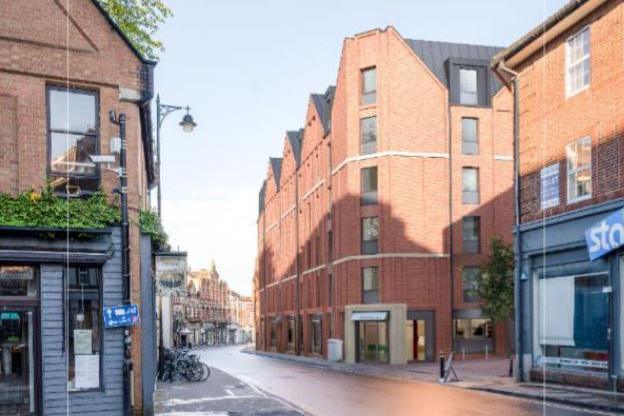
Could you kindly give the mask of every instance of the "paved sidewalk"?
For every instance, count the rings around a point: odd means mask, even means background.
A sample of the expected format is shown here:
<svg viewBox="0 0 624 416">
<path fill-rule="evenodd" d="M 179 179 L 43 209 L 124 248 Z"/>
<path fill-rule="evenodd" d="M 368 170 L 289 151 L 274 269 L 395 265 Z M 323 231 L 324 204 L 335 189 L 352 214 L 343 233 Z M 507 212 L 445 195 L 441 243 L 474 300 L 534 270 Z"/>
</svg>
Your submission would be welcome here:
<svg viewBox="0 0 624 416">
<path fill-rule="evenodd" d="M 282 400 L 215 368 L 211 368 L 211 377 L 205 382 L 190 383 L 185 381 L 167 382 L 160 382 L 156 394 L 155 413 L 160 416 L 214 416 L 218 415 L 257 416 L 302 416 L 304 413 Z"/>
<path fill-rule="evenodd" d="M 537 383 L 517 383 L 513 378 L 508 376 L 509 366 L 509 359 L 493 358 L 488 360 L 475 360 L 455 361 L 454 367 L 461 381 L 445 384 L 450 387 L 469 389 L 540 401 L 569 405 L 594 410 L 600 410 L 624 414 L 624 394 L 616 393 L 551 384 L 545 386 Z M 270 357 L 334 371 L 405 381 L 438 383 L 439 363 L 421 363 L 398 366 L 363 364 L 349 364 L 342 362 L 331 362 L 321 358 L 259 351 L 249 348 L 241 352 Z"/>
</svg>

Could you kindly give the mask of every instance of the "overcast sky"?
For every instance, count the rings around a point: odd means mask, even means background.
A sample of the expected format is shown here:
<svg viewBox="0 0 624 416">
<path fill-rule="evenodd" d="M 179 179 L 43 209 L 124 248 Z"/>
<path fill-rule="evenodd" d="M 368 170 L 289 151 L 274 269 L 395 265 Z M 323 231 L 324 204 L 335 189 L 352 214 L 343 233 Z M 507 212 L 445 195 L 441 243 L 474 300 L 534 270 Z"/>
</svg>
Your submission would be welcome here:
<svg viewBox="0 0 624 416">
<path fill-rule="evenodd" d="M 392 25 L 405 37 L 409 38 L 505 46 L 527 32 L 564 4 L 566 0 L 354 0 L 350 1 L 330 0 L 166 0 L 176 15 L 163 26 L 159 36 L 166 46 L 156 72 L 156 89 L 164 103 L 175 105 L 190 105 L 198 127 L 193 134 L 183 133 L 178 125 L 183 113 L 173 113 L 165 121 L 162 132 L 162 171 L 164 223 L 174 247 L 189 252 L 189 265 L 194 269 L 207 267 L 214 257 L 221 275 L 233 289 L 251 295 L 256 243 L 257 194 L 266 172 L 269 156 L 281 156 L 284 131 L 299 128 L 304 120 L 309 92 L 324 92 L 328 85 L 335 83 L 342 42 L 345 37 L 373 28 Z"/>
</svg>

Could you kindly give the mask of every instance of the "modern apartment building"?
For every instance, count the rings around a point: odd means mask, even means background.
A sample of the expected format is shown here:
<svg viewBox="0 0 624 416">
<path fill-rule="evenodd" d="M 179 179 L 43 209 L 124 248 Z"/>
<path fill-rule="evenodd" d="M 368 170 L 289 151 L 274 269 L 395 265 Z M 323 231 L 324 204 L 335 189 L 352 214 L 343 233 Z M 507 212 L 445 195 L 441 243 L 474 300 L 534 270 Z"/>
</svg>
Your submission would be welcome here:
<svg viewBox="0 0 624 416">
<path fill-rule="evenodd" d="M 624 368 L 624 330 L 621 312 L 622 306 L 623 258 L 621 254 L 624 229 L 622 214 L 624 190 L 624 107 L 621 102 L 624 85 L 624 26 L 622 22 L 624 7 L 621 1 L 595 0 L 571 1 L 532 31 L 495 56 L 491 65 L 515 94 L 517 105 L 515 109 L 518 151 L 517 164 L 519 178 L 516 196 L 519 222 L 516 226 L 517 271 L 516 276 L 517 350 L 520 357 L 520 375 L 523 379 L 546 380 L 596 387 L 622 387 Z"/>
<path fill-rule="evenodd" d="M 89 200 L 101 188 L 110 204 L 117 198 L 113 190 L 119 187 L 119 177 L 104 166 L 96 165 L 90 156 L 117 155 L 115 167 L 119 166 L 119 148 L 120 126 L 109 118 L 110 110 L 126 116 L 127 191 L 130 221 L 129 232 L 129 276 L 123 274 L 123 228 L 117 220 L 96 229 L 39 228 L 37 224 L 6 224 L 6 204 L 0 228 L 0 415 L 83 414 L 87 411 L 109 415 L 125 415 L 124 408 L 131 407 L 135 414 L 153 414 L 153 396 L 155 381 L 155 358 L 152 280 L 150 241 L 141 236 L 138 225 L 139 210 L 148 207 L 148 190 L 156 180 L 152 152 L 150 101 L 153 94 L 153 72 L 155 63 L 145 59 L 127 40 L 97 1 L 85 0 L 52 1 L 24 0 L 17 2 L 3 2 L 0 6 L 0 190 L 3 205 L 18 194 L 33 191 L 28 197 L 34 208 L 39 200 L 47 200 L 46 187 L 62 199 Z M 124 328 L 105 327 L 104 308 L 128 303 L 136 303 L 141 311 L 142 323 L 131 330 L 133 367 L 124 366 Z M 71 212 L 70 220 L 88 224 L 102 212 L 93 207 L 89 210 Z M 125 281 L 131 286 L 130 296 L 124 293 Z M 40 215 L 55 215 L 51 209 Z"/>
<path fill-rule="evenodd" d="M 503 354 L 509 350 L 508 323 L 493 324 L 482 312 L 475 288 L 480 264 L 487 258 L 491 237 L 499 236 L 510 243 L 513 220 L 512 95 L 489 70 L 490 60 L 501 48 L 405 39 L 393 27 L 373 30 L 345 39 L 335 87 L 309 97 L 303 128 L 285 133 L 282 156 L 270 159 L 259 197 L 257 269 L 255 275 L 257 349 L 328 356 L 328 339 L 341 339 L 346 362 L 382 362 L 394 364 L 434 360 L 440 351 L 470 354 Z"/>
</svg>

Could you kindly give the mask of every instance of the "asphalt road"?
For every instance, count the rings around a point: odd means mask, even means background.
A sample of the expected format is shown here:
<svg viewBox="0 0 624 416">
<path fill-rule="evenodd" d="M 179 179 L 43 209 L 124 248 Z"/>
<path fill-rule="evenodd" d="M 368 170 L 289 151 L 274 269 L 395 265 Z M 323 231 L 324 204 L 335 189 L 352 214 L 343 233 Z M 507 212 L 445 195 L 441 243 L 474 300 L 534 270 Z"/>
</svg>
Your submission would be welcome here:
<svg viewBox="0 0 624 416">
<path fill-rule="evenodd" d="M 406 382 L 339 373 L 241 352 L 239 347 L 222 347 L 201 350 L 202 361 L 270 394 L 279 397 L 312 415 L 319 416 L 364 415 L 421 416 L 557 416 L 612 415 L 606 412 L 592 412 L 586 409 L 577 409 L 565 406 L 538 402 L 428 383 Z"/>
</svg>

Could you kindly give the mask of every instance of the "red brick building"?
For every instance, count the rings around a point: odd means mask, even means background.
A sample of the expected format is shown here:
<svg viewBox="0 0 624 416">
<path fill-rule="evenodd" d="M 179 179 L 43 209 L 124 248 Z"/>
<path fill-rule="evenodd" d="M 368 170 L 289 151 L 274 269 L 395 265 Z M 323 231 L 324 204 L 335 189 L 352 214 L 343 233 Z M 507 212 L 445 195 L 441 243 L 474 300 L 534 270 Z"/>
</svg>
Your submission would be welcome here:
<svg viewBox="0 0 624 416">
<path fill-rule="evenodd" d="M 522 357 L 519 375 L 524 379 L 548 380 L 597 387 L 613 387 L 612 382 L 618 381 L 622 389 L 624 330 L 621 317 L 622 303 L 622 213 L 624 190 L 624 107 L 621 102 L 624 85 L 624 35 L 622 19 L 624 7 L 621 1 L 578 0 L 569 2 L 556 13 L 495 57 L 492 66 L 517 97 L 518 190 L 516 194 L 519 217 L 517 237 L 517 351 Z"/>
<path fill-rule="evenodd" d="M 482 313 L 474 289 L 480 263 L 487 257 L 490 238 L 497 235 L 510 242 L 512 222 L 512 96 L 489 71 L 489 61 L 500 48 L 405 39 L 392 26 L 384 30 L 373 30 L 345 39 L 335 87 L 310 96 L 303 128 L 286 134 L 281 158 L 271 158 L 260 194 L 257 267 L 255 279 L 257 348 L 297 353 L 328 356 L 328 339 L 343 339 L 345 360 L 399 363 L 416 360 L 434 360 L 439 350 L 479 354 L 508 351 L 506 324 L 493 325 Z"/>
</svg>

